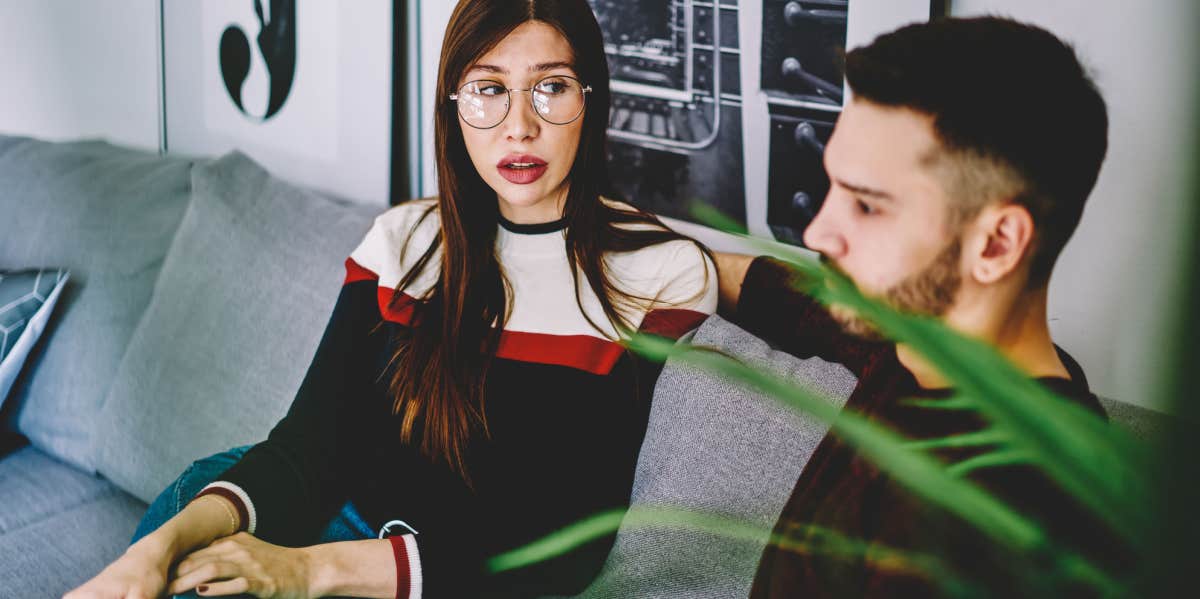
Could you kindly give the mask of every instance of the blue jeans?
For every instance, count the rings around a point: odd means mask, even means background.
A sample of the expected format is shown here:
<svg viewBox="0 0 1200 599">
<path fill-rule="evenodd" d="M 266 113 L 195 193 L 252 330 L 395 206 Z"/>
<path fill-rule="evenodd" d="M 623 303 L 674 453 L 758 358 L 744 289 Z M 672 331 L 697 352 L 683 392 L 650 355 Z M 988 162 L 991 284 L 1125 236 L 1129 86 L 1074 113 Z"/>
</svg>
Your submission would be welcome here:
<svg viewBox="0 0 1200 599">
<path fill-rule="evenodd" d="M 248 445 L 231 449 L 194 462 L 154 500 L 140 522 L 130 543 L 135 542 L 158 528 L 173 516 L 179 513 L 198 492 L 235 464 L 252 447 Z M 375 538 L 375 534 L 349 501 L 328 524 L 317 543 L 324 543 Z M 192 591 L 178 597 L 194 598 L 199 596 Z"/>
</svg>

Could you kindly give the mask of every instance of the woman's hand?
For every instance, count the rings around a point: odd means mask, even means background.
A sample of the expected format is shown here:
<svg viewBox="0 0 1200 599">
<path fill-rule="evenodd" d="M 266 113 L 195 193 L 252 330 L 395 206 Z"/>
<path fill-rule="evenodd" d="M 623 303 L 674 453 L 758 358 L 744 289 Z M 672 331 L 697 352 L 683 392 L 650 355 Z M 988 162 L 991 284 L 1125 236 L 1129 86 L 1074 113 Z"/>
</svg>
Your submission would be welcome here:
<svg viewBox="0 0 1200 599">
<path fill-rule="evenodd" d="M 273 545 L 244 532 L 241 532 L 218 540 L 206 547 L 190 554 L 177 565 L 168 591 L 173 594 L 182 593 L 195 588 L 201 596 L 218 596 L 246 593 L 262 598 L 291 599 L 307 599 L 315 594 L 310 593 L 313 569 L 307 551 Z"/>
<path fill-rule="evenodd" d="M 63 599 L 155 599 L 161 595 L 166 587 L 168 570 L 171 559 L 168 551 L 150 542 L 132 545 L 123 555 L 86 583 L 64 595 Z"/>
</svg>

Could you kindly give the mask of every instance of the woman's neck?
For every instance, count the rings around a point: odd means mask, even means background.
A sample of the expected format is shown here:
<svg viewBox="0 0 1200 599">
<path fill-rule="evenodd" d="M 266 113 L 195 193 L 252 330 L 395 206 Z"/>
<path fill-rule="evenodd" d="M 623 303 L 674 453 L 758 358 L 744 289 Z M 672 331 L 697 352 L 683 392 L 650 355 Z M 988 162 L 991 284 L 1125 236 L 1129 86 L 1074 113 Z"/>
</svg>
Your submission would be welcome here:
<svg viewBox="0 0 1200 599">
<path fill-rule="evenodd" d="M 563 186 L 560 190 L 542 199 L 531 203 L 511 202 L 500 197 L 497 198 L 500 215 L 511 223 L 526 225 L 546 223 L 557 221 L 563 217 L 566 197 L 566 186 Z"/>
</svg>

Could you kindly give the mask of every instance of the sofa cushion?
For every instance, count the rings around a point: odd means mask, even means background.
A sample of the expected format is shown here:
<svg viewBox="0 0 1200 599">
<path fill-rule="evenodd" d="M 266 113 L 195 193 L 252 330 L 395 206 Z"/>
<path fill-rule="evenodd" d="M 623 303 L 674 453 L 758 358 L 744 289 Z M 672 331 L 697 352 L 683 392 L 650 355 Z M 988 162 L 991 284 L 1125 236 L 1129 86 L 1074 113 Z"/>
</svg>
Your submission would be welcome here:
<svg viewBox="0 0 1200 599">
<path fill-rule="evenodd" d="M 1135 437 L 1149 442 L 1153 442 L 1163 439 L 1167 433 L 1178 430 L 1181 422 L 1161 412 L 1117 400 L 1108 399 L 1101 397 L 1100 402 L 1107 413 L 1112 423 L 1125 429 Z"/>
<path fill-rule="evenodd" d="M 53 517 L 57 514 L 121 491 L 103 478 L 88 474 L 49 455 L 32 446 L 25 446 L 0 459 L 0 517 L 0 535 L 8 535 Z M 134 529 L 130 527 L 125 538 L 127 542 Z"/>
<path fill-rule="evenodd" d="M 60 269 L 32 269 L 12 271 L 0 271 L 0 406 L 2 406 L 15 379 L 36 341 L 43 332 L 68 277 L 67 271 Z"/>
<path fill-rule="evenodd" d="M 146 505 L 101 478 L 87 474 L 50 456 L 31 446 L 25 446 L 0 460 L 0 548 L 0 599 L 42 597 L 58 597 L 93 576 L 123 552 Z"/>
<path fill-rule="evenodd" d="M 279 181 L 243 155 L 235 153 L 193 169 L 193 198 L 168 255 L 149 307 L 130 343 L 103 408 L 95 437 L 99 471 L 125 490 L 148 502 L 195 459 L 235 446 L 261 441 L 287 410 L 311 360 L 344 279 L 344 261 L 384 208 L 345 204 Z"/>
<path fill-rule="evenodd" d="M 767 396 L 669 360 L 657 382 L 647 434 L 640 452 L 632 496 L 632 505 L 680 508 L 738 520 L 758 531 L 758 537 L 751 540 L 735 540 L 693 530 L 623 526 L 602 573 L 584 596 L 720 598 L 747 596 L 765 542 L 791 492 L 803 466 L 829 427 L 815 418 L 795 412 Z M 692 343 L 713 348 L 813 387 L 837 405 L 843 404 L 857 381 L 844 367 L 816 359 L 802 360 L 770 348 L 765 342 L 717 316 L 710 317 L 698 330 Z"/>
<path fill-rule="evenodd" d="M 163 260 L 189 200 L 190 160 L 118 148 L 103 142 L 53 143 L 0 135 L 0 269 L 49 264 L 71 270 L 71 278 L 61 295 L 54 319 L 31 354 L 4 408 L 4 426 L 21 430 L 38 448 L 89 470 L 94 466 L 89 435 L 133 330 L 147 307 Z"/>
</svg>

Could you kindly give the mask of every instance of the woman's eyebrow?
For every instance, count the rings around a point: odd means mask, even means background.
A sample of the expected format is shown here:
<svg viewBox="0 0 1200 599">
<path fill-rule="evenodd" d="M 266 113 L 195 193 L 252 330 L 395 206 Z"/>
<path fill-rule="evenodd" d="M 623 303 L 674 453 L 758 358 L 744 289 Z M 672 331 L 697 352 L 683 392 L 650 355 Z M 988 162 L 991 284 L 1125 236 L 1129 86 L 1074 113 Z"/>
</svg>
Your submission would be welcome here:
<svg viewBox="0 0 1200 599">
<path fill-rule="evenodd" d="M 534 64 L 529 69 L 530 72 L 543 72 L 561 68 L 574 69 L 573 63 L 562 61 L 549 62 Z M 474 64 L 467 72 L 478 70 L 496 74 L 509 74 L 508 70 L 499 66 L 487 64 Z"/>
<path fill-rule="evenodd" d="M 530 72 L 541 72 L 548 71 L 560 68 L 573 69 L 574 65 L 571 62 L 558 61 L 552 62 L 541 63 L 534 65 L 530 68 Z"/>
<path fill-rule="evenodd" d="M 478 70 L 485 71 L 497 74 L 507 74 L 508 70 L 498 66 L 485 64 L 475 64 L 468 69 L 468 72 Z"/>
</svg>

